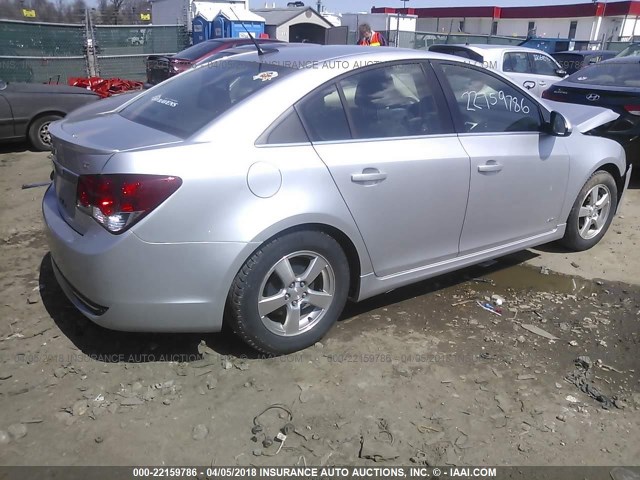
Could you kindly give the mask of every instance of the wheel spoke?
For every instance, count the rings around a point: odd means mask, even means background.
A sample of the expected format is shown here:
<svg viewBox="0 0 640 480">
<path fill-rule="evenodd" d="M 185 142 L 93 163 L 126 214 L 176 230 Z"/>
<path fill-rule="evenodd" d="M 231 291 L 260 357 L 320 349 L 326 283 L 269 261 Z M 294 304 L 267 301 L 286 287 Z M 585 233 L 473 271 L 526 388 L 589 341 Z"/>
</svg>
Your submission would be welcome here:
<svg viewBox="0 0 640 480">
<path fill-rule="evenodd" d="M 291 264 L 288 258 L 284 258 L 276 265 L 275 272 L 282 281 L 286 287 L 295 281 L 295 275 L 292 268 Z"/>
<path fill-rule="evenodd" d="M 297 307 L 289 306 L 287 308 L 287 315 L 284 324 L 284 330 L 287 335 L 292 335 L 298 333 L 300 326 L 300 321 L 301 313 L 299 303 Z"/>
<path fill-rule="evenodd" d="M 598 209 L 602 209 L 602 208 L 610 203 L 610 197 L 609 195 L 606 191 L 603 196 L 596 202 L 596 206 Z"/>
<path fill-rule="evenodd" d="M 316 256 L 310 263 L 308 267 L 302 275 L 300 279 L 310 285 L 322 272 L 327 266 L 327 263 L 322 259 Z"/>
<path fill-rule="evenodd" d="M 594 220 L 594 222 L 596 229 L 600 230 L 603 227 L 607 217 L 601 214 Z"/>
<path fill-rule="evenodd" d="M 586 218 L 583 226 L 580 230 L 580 234 L 584 239 L 587 234 L 592 224 L 592 221 L 590 217 L 588 218 Z"/>
<path fill-rule="evenodd" d="M 265 297 L 259 301 L 258 306 L 259 316 L 264 317 L 273 312 L 286 305 L 287 301 L 285 297 L 285 292 L 283 291 L 271 297 Z"/>
<path fill-rule="evenodd" d="M 589 197 L 589 205 L 592 206 L 596 206 L 598 198 L 598 188 L 595 188 L 590 192 Z"/>
<path fill-rule="evenodd" d="M 319 291 L 309 290 L 306 299 L 308 303 L 318 308 L 326 309 L 330 306 L 333 299 L 333 295 L 327 293 Z"/>
<path fill-rule="evenodd" d="M 580 208 L 579 217 L 580 218 L 589 217 L 591 214 L 591 209 L 588 207 L 583 206 L 583 207 Z"/>
</svg>

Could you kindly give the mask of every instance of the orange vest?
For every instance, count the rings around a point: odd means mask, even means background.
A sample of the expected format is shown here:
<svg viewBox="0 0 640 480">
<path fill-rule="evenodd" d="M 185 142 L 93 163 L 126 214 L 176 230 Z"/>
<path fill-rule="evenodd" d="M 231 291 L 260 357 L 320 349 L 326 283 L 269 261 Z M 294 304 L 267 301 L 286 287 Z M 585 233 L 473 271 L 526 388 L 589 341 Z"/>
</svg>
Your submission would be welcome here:
<svg viewBox="0 0 640 480">
<path fill-rule="evenodd" d="M 374 32 L 369 40 L 365 39 L 360 40 L 359 45 L 364 46 L 383 46 L 384 42 L 383 37 L 378 32 Z"/>
</svg>

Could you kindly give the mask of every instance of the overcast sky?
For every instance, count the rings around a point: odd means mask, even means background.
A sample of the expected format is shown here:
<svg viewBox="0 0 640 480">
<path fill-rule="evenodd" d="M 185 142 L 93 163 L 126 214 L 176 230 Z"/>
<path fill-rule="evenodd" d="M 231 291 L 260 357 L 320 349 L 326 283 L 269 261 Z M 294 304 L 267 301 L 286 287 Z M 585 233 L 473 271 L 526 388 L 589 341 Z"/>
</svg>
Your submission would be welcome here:
<svg viewBox="0 0 640 480">
<path fill-rule="evenodd" d="M 539 6 L 561 4 L 592 3 L 590 0 L 476 0 L 409 0 L 406 6 L 415 8 L 424 7 L 465 6 L 485 6 L 489 5 L 502 6 Z M 372 2 L 371 0 L 322 0 L 328 11 L 339 12 L 358 12 L 369 11 L 372 5 L 380 7 L 402 7 L 403 3 L 401 0 L 376 0 Z M 288 0 L 249 0 L 252 8 L 263 8 L 266 1 L 270 6 L 275 1 L 276 5 L 282 7 L 286 6 Z M 316 6 L 316 0 L 304 0 L 306 5 L 312 6 Z"/>
</svg>

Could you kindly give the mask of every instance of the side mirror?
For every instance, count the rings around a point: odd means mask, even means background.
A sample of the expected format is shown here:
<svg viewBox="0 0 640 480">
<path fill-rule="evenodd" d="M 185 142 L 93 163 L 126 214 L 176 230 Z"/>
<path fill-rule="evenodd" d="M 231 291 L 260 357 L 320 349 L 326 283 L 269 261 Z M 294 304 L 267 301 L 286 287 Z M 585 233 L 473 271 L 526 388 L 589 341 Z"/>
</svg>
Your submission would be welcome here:
<svg viewBox="0 0 640 480">
<path fill-rule="evenodd" d="M 561 68 L 555 70 L 556 75 L 560 77 L 561 77 L 565 78 L 563 77 L 567 76 L 567 71 Z"/>
<path fill-rule="evenodd" d="M 572 133 L 572 127 L 568 121 L 563 115 L 556 111 L 551 112 L 549 127 L 549 133 L 554 136 L 561 137 L 569 137 Z"/>
</svg>

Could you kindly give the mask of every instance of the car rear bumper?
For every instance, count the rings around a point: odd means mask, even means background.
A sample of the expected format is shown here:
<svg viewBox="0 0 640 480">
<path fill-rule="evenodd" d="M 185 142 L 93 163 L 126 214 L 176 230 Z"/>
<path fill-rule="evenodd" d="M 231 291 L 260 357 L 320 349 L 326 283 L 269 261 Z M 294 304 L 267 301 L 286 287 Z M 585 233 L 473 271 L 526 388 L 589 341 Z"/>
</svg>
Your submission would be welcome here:
<svg viewBox="0 0 640 480">
<path fill-rule="evenodd" d="M 127 331 L 166 332 L 215 332 L 221 329 L 227 293 L 234 277 L 253 245 L 244 243 L 189 243 L 157 244 L 143 241 L 131 231 L 120 235 L 112 235 L 98 225 L 82 236 L 68 225 L 59 213 L 57 200 L 53 188 L 48 188 L 43 201 L 43 213 L 55 276 L 65 294 L 81 313 L 97 324 L 106 328 Z"/>
</svg>

